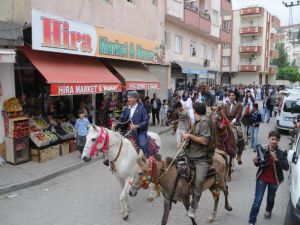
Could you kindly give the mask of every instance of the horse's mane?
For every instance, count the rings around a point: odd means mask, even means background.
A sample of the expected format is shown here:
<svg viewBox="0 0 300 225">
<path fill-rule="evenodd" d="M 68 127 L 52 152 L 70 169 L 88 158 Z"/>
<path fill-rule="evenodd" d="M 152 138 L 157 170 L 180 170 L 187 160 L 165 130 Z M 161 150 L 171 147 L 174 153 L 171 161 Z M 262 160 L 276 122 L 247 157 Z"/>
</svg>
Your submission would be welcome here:
<svg viewBox="0 0 300 225">
<path fill-rule="evenodd" d="M 166 166 L 169 166 L 173 160 L 173 158 L 171 157 L 166 157 L 165 160 Z"/>
</svg>

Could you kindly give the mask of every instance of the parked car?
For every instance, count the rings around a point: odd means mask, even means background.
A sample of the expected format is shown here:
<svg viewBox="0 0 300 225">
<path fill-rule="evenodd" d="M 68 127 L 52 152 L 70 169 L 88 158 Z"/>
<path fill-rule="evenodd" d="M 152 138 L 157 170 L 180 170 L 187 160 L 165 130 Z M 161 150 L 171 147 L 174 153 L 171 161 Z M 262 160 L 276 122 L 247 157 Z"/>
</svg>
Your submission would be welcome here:
<svg viewBox="0 0 300 225">
<path fill-rule="evenodd" d="M 290 198 L 288 206 L 285 220 L 284 225 L 299 225 L 300 223 L 300 158 L 299 160 L 300 152 L 300 133 L 298 132 L 297 138 L 295 143 L 294 144 L 292 149 L 288 153 L 288 160 L 291 164 L 290 169 Z"/>
<path fill-rule="evenodd" d="M 278 110 L 278 113 L 276 117 L 276 125 L 275 125 L 278 130 L 285 130 L 292 131 L 294 127 L 294 123 L 295 119 L 299 114 L 300 116 L 300 95 L 298 94 L 290 94 L 290 95 L 284 98 L 283 102 Z"/>
</svg>

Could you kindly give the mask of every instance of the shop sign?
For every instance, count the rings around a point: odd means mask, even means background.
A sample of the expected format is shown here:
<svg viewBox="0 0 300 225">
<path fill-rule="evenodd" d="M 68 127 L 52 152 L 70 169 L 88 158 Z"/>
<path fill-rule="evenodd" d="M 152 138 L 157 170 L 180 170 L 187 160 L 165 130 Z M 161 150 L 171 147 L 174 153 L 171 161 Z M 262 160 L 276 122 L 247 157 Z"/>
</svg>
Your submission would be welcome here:
<svg viewBox="0 0 300 225">
<path fill-rule="evenodd" d="M 156 89 L 154 90 L 160 89 L 160 83 L 158 82 L 126 82 L 126 89 L 129 90 L 143 90 Z"/>
<path fill-rule="evenodd" d="M 82 55 L 126 60 L 152 63 L 164 64 L 165 56 L 165 46 L 160 43 L 133 36 L 123 33 L 117 32 L 83 23 L 78 22 L 60 17 L 51 15 L 37 10 L 32 10 L 32 49 L 39 50 L 48 51 Z"/>
<path fill-rule="evenodd" d="M 95 94 L 99 93 L 112 92 L 121 92 L 122 88 L 121 84 L 51 84 L 51 88 L 50 95 L 53 96 L 75 95 Z"/>
</svg>

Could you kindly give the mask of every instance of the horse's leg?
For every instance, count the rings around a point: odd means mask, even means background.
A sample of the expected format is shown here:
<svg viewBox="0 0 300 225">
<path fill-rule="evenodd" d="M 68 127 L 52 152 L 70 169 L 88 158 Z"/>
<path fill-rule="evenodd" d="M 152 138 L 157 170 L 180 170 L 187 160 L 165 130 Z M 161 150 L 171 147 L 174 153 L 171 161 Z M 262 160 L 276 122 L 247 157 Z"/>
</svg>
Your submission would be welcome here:
<svg viewBox="0 0 300 225">
<path fill-rule="evenodd" d="M 183 203 L 187 211 L 189 210 L 190 203 L 188 198 L 184 200 Z M 191 220 L 193 225 L 197 225 L 196 221 L 195 220 L 195 219 L 190 217 Z"/>
<path fill-rule="evenodd" d="M 230 182 L 231 180 L 232 166 L 232 159 L 233 159 L 230 155 L 229 159 L 228 170 L 228 174 L 227 181 Z"/>
<path fill-rule="evenodd" d="M 167 223 L 169 215 L 171 209 L 170 208 L 170 201 L 168 199 L 164 198 L 164 211 L 162 220 L 161 225 L 167 225 Z"/>
<path fill-rule="evenodd" d="M 208 217 L 208 221 L 206 222 L 211 223 L 214 221 L 215 221 L 215 219 L 217 211 L 219 200 L 219 193 L 215 195 L 214 194 L 213 192 L 216 187 L 214 184 L 211 188 L 210 186 L 210 190 L 214 199 L 214 208 L 212 214 Z"/>
<path fill-rule="evenodd" d="M 228 211 L 232 211 L 232 207 L 229 205 L 228 196 L 229 194 L 228 187 L 225 183 L 221 188 L 224 194 L 225 198 L 225 209 Z"/>
<path fill-rule="evenodd" d="M 122 190 L 120 195 L 120 199 L 121 213 L 124 220 L 127 220 L 129 215 L 128 212 L 128 208 L 126 204 L 127 194 L 128 181 L 127 181 L 123 179 L 121 179 L 120 182 Z"/>
</svg>

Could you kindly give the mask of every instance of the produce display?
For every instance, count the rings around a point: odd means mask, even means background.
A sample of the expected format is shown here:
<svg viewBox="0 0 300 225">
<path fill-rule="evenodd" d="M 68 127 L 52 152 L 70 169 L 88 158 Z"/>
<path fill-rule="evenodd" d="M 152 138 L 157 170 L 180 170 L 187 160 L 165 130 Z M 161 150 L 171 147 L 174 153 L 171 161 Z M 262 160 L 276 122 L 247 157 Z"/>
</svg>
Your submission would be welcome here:
<svg viewBox="0 0 300 225">
<path fill-rule="evenodd" d="M 45 121 L 45 120 L 39 117 L 34 117 L 34 119 L 33 117 L 34 121 L 38 128 L 43 129 L 49 128 L 47 127 L 49 126 Z"/>
<path fill-rule="evenodd" d="M 48 130 L 44 132 L 45 136 L 49 139 L 50 143 L 56 143 L 54 142 L 58 141 L 59 138 L 56 136 L 58 135 L 56 135 L 50 131 L 49 132 Z"/>
<path fill-rule="evenodd" d="M 62 139 L 64 140 L 69 138 L 69 136 L 67 132 L 61 127 L 60 126 L 56 126 L 55 128 L 54 126 L 55 134 L 56 134 Z"/>
<path fill-rule="evenodd" d="M 46 133 L 40 132 L 33 132 L 35 133 L 30 133 L 30 138 L 37 147 L 40 147 L 49 145 L 50 141 L 46 135 L 44 134 Z"/>
<path fill-rule="evenodd" d="M 71 124 L 67 122 L 66 123 L 62 123 L 61 126 L 68 134 L 75 134 L 75 127 Z"/>
<path fill-rule="evenodd" d="M 34 124 L 30 124 L 29 129 L 30 132 L 39 132 L 42 130 L 39 128 Z"/>
<path fill-rule="evenodd" d="M 19 102 L 17 98 L 11 98 L 9 99 L 5 101 L 4 100 L 3 110 L 6 112 L 12 113 L 13 112 L 18 112 L 22 111 L 22 107 Z"/>
</svg>

